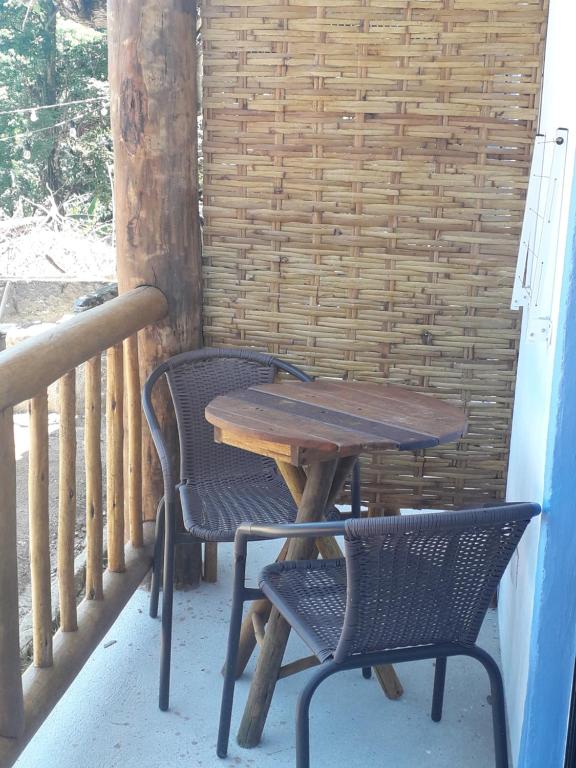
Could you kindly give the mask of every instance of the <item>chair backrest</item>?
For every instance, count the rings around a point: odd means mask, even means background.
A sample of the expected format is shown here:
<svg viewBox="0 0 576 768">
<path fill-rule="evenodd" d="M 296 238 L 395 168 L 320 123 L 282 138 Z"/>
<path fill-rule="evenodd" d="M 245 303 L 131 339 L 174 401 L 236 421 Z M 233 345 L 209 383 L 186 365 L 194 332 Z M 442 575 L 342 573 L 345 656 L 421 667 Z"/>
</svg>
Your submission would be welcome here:
<svg viewBox="0 0 576 768">
<path fill-rule="evenodd" d="M 475 642 L 482 622 L 498 583 L 530 519 L 541 511 L 537 504 L 521 503 L 464 511 L 413 514 L 405 516 L 348 520 L 346 524 L 345 547 L 347 566 L 347 602 L 343 631 L 334 657 L 339 663 L 353 654 L 377 652 L 392 648 L 444 643 L 471 644 Z"/>
<path fill-rule="evenodd" d="M 152 408 L 152 387 L 164 373 L 167 378 L 177 420 L 180 452 L 180 480 L 198 482 L 230 478 L 246 478 L 258 476 L 276 470 L 273 461 L 249 452 L 214 442 L 213 427 L 205 420 L 204 411 L 209 402 L 217 396 L 259 384 L 271 383 L 279 369 L 303 381 L 312 381 L 311 377 L 292 365 L 270 355 L 245 349 L 216 349 L 206 348 L 177 355 L 162 363 L 150 376 L 144 389 L 144 408 L 150 423 L 150 412 Z M 158 430 L 151 422 L 153 436 L 158 449 Z"/>
</svg>

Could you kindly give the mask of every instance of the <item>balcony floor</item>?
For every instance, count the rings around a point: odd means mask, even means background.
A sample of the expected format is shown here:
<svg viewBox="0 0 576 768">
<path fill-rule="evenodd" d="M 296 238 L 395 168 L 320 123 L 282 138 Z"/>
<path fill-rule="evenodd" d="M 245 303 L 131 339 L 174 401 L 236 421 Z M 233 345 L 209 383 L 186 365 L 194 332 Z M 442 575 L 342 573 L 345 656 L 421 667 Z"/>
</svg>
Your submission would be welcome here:
<svg viewBox="0 0 576 768">
<path fill-rule="evenodd" d="M 231 546 L 220 546 L 220 583 L 176 594 L 171 709 L 165 714 L 157 709 L 157 676 L 160 623 L 147 616 L 148 592 L 139 589 L 100 646 L 17 762 L 17 768 L 161 768 L 225 768 L 229 766 L 294 768 L 294 715 L 296 699 L 309 671 L 278 682 L 262 744 L 254 750 L 242 750 L 232 738 L 228 759 L 222 762 L 214 755 L 221 686 L 220 670 L 224 656 L 229 612 Z M 429 720 L 434 664 L 430 661 L 405 664 L 397 669 L 406 691 L 401 701 L 387 701 L 375 680 L 364 681 L 359 671 L 337 674 L 321 685 L 312 703 L 311 750 L 313 768 L 383 766 L 398 768 L 487 768 L 493 765 L 493 754 L 488 682 L 481 666 L 470 659 L 449 660 L 444 715 L 440 725 Z M 256 573 L 260 565 L 273 560 L 278 550 L 278 542 L 252 545 L 249 555 L 249 572 Z M 237 731 L 255 660 L 237 684 L 232 733 Z M 496 616 L 491 610 L 484 625 L 479 643 L 493 654 L 498 655 Z M 287 658 L 308 655 L 297 637 L 291 637 Z"/>
</svg>

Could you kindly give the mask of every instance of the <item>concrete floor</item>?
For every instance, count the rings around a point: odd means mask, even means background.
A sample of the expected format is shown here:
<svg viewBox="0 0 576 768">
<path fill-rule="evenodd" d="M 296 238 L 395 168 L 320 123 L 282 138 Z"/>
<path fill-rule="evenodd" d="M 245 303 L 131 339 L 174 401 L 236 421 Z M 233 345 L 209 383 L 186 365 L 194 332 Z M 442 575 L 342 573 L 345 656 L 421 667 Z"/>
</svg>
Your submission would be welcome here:
<svg viewBox="0 0 576 768">
<path fill-rule="evenodd" d="M 224 656 L 229 610 L 230 580 L 230 546 L 221 546 L 220 583 L 176 594 L 171 709 L 165 714 L 157 709 L 157 677 L 160 622 L 147 616 L 148 593 L 139 589 L 103 642 L 17 762 L 17 768 L 224 768 L 228 766 L 294 768 L 294 711 L 297 694 L 309 673 L 301 673 L 278 683 L 261 746 L 245 751 L 232 738 L 228 759 L 222 762 L 214 755 L 221 686 L 220 670 Z M 364 681 L 359 671 L 338 674 L 321 685 L 312 704 L 311 751 L 313 768 L 487 768 L 494 765 L 488 681 L 480 665 L 470 660 L 458 659 L 449 661 L 444 717 L 439 725 L 429 719 L 434 664 L 430 661 L 405 664 L 398 670 L 405 689 L 405 696 L 398 702 L 387 701 L 375 680 Z M 250 573 L 274 559 L 278 543 L 252 544 Z M 479 641 L 490 653 L 499 653 L 495 612 L 489 613 Z M 232 732 L 236 733 L 254 666 L 237 685 Z M 308 655 L 297 637 L 292 637 L 286 658 Z"/>
</svg>

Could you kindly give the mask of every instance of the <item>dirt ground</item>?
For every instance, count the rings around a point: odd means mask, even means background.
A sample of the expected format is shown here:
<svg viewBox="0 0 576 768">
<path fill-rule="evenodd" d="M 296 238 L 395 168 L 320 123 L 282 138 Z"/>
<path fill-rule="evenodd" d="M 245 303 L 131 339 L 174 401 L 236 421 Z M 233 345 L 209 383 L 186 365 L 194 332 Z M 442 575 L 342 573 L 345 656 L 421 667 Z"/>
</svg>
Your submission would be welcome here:
<svg viewBox="0 0 576 768">
<path fill-rule="evenodd" d="M 115 251 L 108 240 L 85 235 L 71 224 L 63 229 L 55 229 L 38 223 L 33 225 L 31 219 L 24 220 L 19 227 L 18 220 L 0 219 L 0 277 L 21 278 L 51 278 L 67 280 L 72 278 L 113 280 L 115 276 Z"/>
</svg>

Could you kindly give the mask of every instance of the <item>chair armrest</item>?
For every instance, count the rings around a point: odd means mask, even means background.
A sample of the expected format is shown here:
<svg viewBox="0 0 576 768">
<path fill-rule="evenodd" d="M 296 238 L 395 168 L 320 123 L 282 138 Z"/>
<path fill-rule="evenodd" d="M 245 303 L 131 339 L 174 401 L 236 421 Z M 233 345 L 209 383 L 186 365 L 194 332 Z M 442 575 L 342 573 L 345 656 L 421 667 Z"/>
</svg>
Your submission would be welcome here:
<svg viewBox="0 0 576 768">
<path fill-rule="evenodd" d="M 234 594 L 242 600 L 256 600 L 265 597 L 261 590 L 249 589 L 245 587 L 245 579 L 248 541 L 269 540 L 280 538 L 303 537 L 316 537 L 343 535 L 345 531 L 345 521 L 325 521 L 327 522 L 280 524 L 272 524 L 268 525 L 244 523 L 237 528 L 234 541 Z"/>
<path fill-rule="evenodd" d="M 344 535 L 345 529 L 345 521 L 328 521 L 304 523 L 296 523 L 274 524 L 267 525 L 263 524 L 241 524 L 237 530 L 237 535 L 240 534 L 252 539 L 269 539 L 295 537 L 326 536 Z"/>
<path fill-rule="evenodd" d="M 235 537 L 235 552 L 239 554 L 246 553 L 248 541 L 261 540 L 265 539 L 270 540 L 280 538 L 303 538 L 345 535 L 345 521 L 324 521 L 326 522 L 272 524 L 268 525 L 258 524 L 241 524 L 237 529 Z"/>
</svg>

